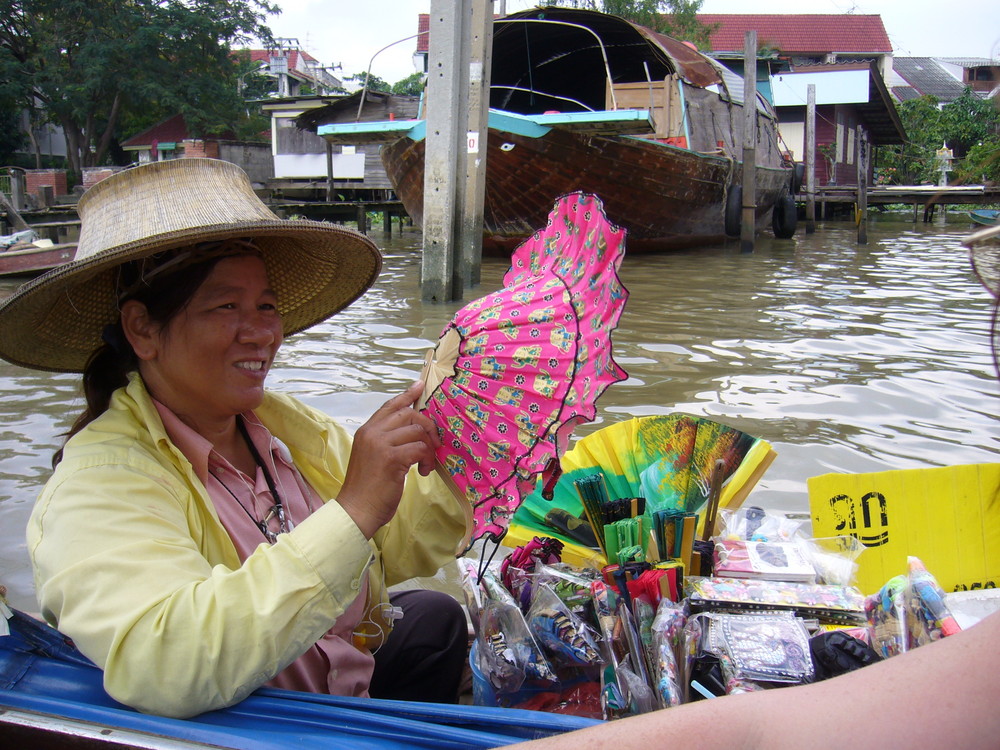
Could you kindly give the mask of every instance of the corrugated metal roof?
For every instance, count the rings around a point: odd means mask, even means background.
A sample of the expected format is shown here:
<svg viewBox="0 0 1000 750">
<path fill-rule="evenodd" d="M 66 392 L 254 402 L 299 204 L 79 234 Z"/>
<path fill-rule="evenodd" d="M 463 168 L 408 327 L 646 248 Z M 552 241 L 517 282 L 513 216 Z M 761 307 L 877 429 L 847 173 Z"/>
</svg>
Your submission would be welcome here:
<svg viewBox="0 0 1000 750">
<path fill-rule="evenodd" d="M 861 53 L 892 54 L 892 46 L 879 15 L 781 14 L 697 14 L 698 21 L 707 25 L 719 24 L 718 29 L 710 36 L 712 52 L 735 52 L 743 49 L 745 31 L 756 30 L 758 44 L 776 48 L 783 53 Z"/>
<path fill-rule="evenodd" d="M 907 86 L 895 86 L 890 89 L 894 97 L 901 102 L 912 100 L 921 97 L 920 93 L 911 87 Z"/>
<path fill-rule="evenodd" d="M 992 60 L 988 58 L 972 57 L 940 57 L 935 59 L 964 68 L 977 67 L 1000 67 L 1000 60 Z"/>
<path fill-rule="evenodd" d="M 923 57 L 902 57 L 893 59 L 893 71 L 909 85 L 919 95 L 932 95 L 941 102 L 950 102 L 962 95 L 966 86 L 941 67 L 933 58 Z"/>
</svg>

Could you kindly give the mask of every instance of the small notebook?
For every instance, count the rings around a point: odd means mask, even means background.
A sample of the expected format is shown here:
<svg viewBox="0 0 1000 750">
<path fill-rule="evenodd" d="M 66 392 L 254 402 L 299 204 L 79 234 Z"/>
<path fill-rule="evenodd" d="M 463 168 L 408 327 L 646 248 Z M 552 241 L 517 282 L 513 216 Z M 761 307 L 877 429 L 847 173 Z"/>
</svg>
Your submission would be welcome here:
<svg viewBox="0 0 1000 750">
<path fill-rule="evenodd" d="M 716 542 L 714 554 L 716 576 L 794 582 L 815 582 L 816 571 L 799 542 L 775 542 L 732 540 L 720 540 Z"/>
</svg>

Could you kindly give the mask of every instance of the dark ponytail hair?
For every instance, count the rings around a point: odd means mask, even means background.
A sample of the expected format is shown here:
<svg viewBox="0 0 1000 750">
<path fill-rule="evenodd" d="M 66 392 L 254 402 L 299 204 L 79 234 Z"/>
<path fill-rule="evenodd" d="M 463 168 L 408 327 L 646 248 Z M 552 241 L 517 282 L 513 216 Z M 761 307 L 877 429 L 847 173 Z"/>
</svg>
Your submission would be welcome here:
<svg viewBox="0 0 1000 750">
<path fill-rule="evenodd" d="M 161 253 L 146 259 L 123 264 L 119 276 L 119 288 L 130 290 L 119 299 L 119 304 L 134 299 L 145 305 L 150 320 L 162 329 L 177 315 L 183 311 L 216 264 L 224 256 L 214 255 L 202 261 L 182 266 L 175 272 L 163 275 L 150 274 L 151 283 L 142 283 L 148 271 L 190 249 L 185 248 Z M 107 410 L 113 393 L 128 384 L 128 374 L 138 368 L 138 360 L 125 335 L 120 318 L 105 327 L 102 333 L 103 344 L 92 353 L 83 372 L 82 387 L 87 406 L 65 435 L 65 441 L 53 456 L 53 469 L 61 460 L 66 442 Z"/>
</svg>

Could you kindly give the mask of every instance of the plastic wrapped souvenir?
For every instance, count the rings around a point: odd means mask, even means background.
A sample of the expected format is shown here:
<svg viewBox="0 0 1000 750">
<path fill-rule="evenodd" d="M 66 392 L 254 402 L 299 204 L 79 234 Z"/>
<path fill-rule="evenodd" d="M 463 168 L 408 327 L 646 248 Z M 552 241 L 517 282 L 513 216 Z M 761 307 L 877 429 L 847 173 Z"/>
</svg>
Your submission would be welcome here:
<svg viewBox="0 0 1000 750">
<path fill-rule="evenodd" d="M 715 614 L 712 618 L 711 639 L 712 650 L 727 657 L 724 667 L 730 685 L 727 692 L 743 692 L 757 688 L 746 683 L 772 683 L 797 684 L 811 681 L 814 671 L 809 648 L 809 634 L 801 619 L 789 614 L 759 615 Z"/>
<path fill-rule="evenodd" d="M 682 646 L 684 626 L 687 619 L 686 605 L 662 600 L 658 608 L 652 627 L 655 662 L 652 676 L 655 680 L 655 693 L 661 708 L 679 705 L 683 699 L 680 671 L 678 667 L 678 654 Z"/>
<path fill-rule="evenodd" d="M 590 628 L 581 620 L 573 615 L 554 592 L 546 586 L 539 586 L 527 617 L 530 629 L 546 651 L 557 664 L 568 666 L 586 667 L 601 664 L 603 661 Z"/>
</svg>

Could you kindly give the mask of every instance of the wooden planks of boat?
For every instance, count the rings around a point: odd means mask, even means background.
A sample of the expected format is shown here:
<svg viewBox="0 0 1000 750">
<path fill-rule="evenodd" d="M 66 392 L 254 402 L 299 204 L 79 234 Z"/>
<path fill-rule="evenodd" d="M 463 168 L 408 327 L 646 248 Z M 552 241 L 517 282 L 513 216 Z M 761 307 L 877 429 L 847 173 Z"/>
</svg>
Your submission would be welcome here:
<svg viewBox="0 0 1000 750">
<path fill-rule="evenodd" d="M 73 243 L 33 245 L 19 249 L 12 249 L 0 251 L 0 277 L 15 276 L 30 276 L 37 275 L 57 267 L 73 259 L 77 245 Z"/>
</svg>

